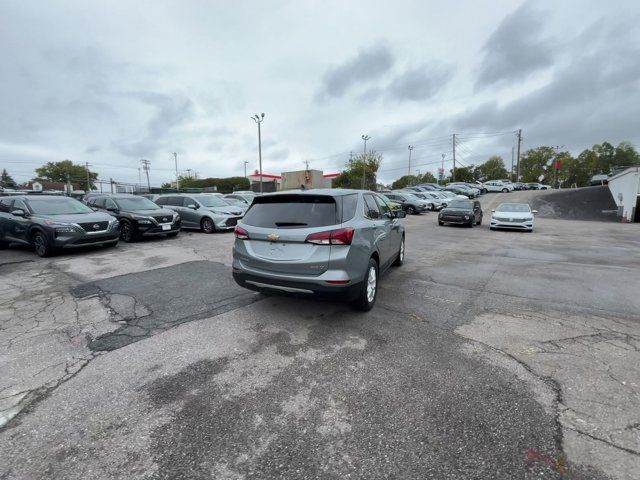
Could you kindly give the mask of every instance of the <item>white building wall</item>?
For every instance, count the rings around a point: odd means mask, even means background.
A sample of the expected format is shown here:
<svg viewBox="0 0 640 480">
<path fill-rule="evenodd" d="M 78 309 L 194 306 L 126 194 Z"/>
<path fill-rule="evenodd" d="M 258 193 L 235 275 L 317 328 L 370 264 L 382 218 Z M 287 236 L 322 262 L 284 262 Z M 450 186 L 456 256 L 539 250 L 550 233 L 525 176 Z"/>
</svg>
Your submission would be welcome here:
<svg viewBox="0 0 640 480">
<path fill-rule="evenodd" d="M 615 176 L 610 178 L 608 185 L 617 206 L 622 208 L 622 217 L 626 216 L 628 221 L 633 221 L 638 197 L 640 193 L 640 167 L 630 168 Z"/>
</svg>

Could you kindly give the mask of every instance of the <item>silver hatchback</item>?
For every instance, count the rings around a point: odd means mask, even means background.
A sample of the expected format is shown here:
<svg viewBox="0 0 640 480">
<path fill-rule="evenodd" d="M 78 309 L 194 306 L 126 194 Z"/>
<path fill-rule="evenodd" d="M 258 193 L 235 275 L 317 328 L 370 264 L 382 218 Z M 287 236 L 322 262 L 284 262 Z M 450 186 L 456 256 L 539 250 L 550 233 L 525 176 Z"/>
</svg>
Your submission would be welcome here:
<svg viewBox="0 0 640 480">
<path fill-rule="evenodd" d="M 252 290 L 300 294 L 340 296 L 351 301 L 356 308 L 367 312 L 375 305 L 379 276 L 391 265 L 402 265 L 405 253 L 405 229 L 399 219 L 404 217 L 404 212 L 391 210 L 383 198 L 373 192 L 354 190 L 320 189 L 270 194 L 257 197 L 235 230 L 236 239 L 233 249 L 233 277 L 239 285 Z"/>
</svg>

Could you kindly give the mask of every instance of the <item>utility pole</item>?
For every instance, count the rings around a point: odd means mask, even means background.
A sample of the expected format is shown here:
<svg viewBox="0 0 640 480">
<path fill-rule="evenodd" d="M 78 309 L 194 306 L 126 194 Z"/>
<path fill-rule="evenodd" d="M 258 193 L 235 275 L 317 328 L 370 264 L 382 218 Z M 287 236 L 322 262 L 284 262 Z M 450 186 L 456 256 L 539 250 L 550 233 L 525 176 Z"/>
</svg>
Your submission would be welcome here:
<svg viewBox="0 0 640 480">
<path fill-rule="evenodd" d="M 446 154 L 444 153 L 442 154 L 441 155 L 442 161 L 441 170 L 442 174 L 438 176 L 442 178 L 437 179 L 440 180 L 438 181 L 444 183 L 444 160 L 446 156 Z"/>
<path fill-rule="evenodd" d="M 512 183 L 514 180 L 514 148 L 512 145 L 511 152 L 511 175 L 510 175 Z"/>
<path fill-rule="evenodd" d="M 91 189 L 90 179 L 89 164 L 88 162 L 85 162 L 86 175 L 87 179 L 87 187 L 86 192 L 89 193 Z"/>
<path fill-rule="evenodd" d="M 410 177 L 411 173 L 411 158 L 412 150 L 415 148 L 411 145 L 409 145 L 408 148 L 409 153 L 408 166 L 408 174 Z"/>
<path fill-rule="evenodd" d="M 114 183 L 113 178 L 110 178 L 110 187 L 111 193 L 114 193 L 113 188 Z"/>
<path fill-rule="evenodd" d="M 307 160 L 304 161 L 305 165 L 305 170 L 307 170 L 308 172 L 309 168 L 309 161 Z"/>
<path fill-rule="evenodd" d="M 364 142 L 363 155 L 363 167 L 362 186 L 363 191 L 365 188 L 366 168 L 366 146 L 367 142 L 371 137 L 368 136 L 363 134 L 361 137 Z"/>
<path fill-rule="evenodd" d="M 258 127 L 259 154 L 259 163 L 260 185 L 260 193 L 263 193 L 263 175 L 262 168 L 261 145 L 261 123 L 263 122 L 265 115 L 263 112 L 260 117 L 257 113 L 254 117 L 251 117 L 257 125 Z"/>
<path fill-rule="evenodd" d="M 349 160 L 349 166 L 351 166 L 353 161 L 353 153 L 351 150 Z"/>
<path fill-rule="evenodd" d="M 174 159 L 175 163 L 176 181 L 176 191 L 180 192 L 179 191 L 179 178 L 177 162 L 177 153 L 175 152 L 173 152 Z"/>
<path fill-rule="evenodd" d="M 148 189 L 147 192 L 150 192 L 150 188 L 149 169 L 150 161 L 146 159 L 141 159 L 142 167 L 145 172 L 147 180 L 147 185 Z"/>
<path fill-rule="evenodd" d="M 520 153 L 522 137 L 522 131 L 520 128 L 517 133 L 518 138 L 517 149 L 517 174 L 516 181 L 519 182 L 520 180 Z"/>
<path fill-rule="evenodd" d="M 70 174 L 68 173 L 66 174 L 67 184 L 67 188 L 66 195 L 70 197 L 71 189 Z"/>
<path fill-rule="evenodd" d="M 453 164 L 452 177 L 452 181 L 455 181 L 456 159 L 456 152 L 455 148 L 456 146 L 456 142 L 455 138 L 456 134 L 454 132 L 452 136 L 453 156 Z"/>
<path fill-rule="evenodd" d="M 249 163 L 248 161 L 244 161 L 244 177 L 247 178 L 247 164 Z"/>
<path fill-rule="evenodd" d="M 141 189 L 141 170 L 139 166 L 138 168 L 138 174 L 139 176 L 138 191 L 142 190 Z"/>
</svg>

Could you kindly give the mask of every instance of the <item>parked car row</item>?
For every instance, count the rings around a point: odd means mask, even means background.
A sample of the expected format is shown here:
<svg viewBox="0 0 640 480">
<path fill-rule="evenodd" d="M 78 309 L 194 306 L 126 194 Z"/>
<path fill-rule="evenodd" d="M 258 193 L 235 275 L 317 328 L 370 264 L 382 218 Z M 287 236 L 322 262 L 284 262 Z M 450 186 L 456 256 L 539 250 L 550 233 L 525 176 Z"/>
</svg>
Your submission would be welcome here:
<svg viewBox="0 0 640 480">
<path fill-rule="evenodd" d="M 46 257 L 59 250 L 91 246 L 116 246 L 119 240 L 130 242 L 146 237 L 158 236 L 176 237 L 183 228 L 199 229 L 207 233 L 233 229 L 244 215 L 248 207 L 247 203 L 215 193 L 150 195 L 151 199 L 129 194 L 104 194 L 90 193 L 83 198 L 84 203 L 70 197 L 47 195 L 14 195 L 0 197 L 0 248 L 6 248 L 12 243 L 31 245 L 39 256 Z M 243 198 L 250 199 L 250 195 L 243 191 Z"/>
<path fill-rule="evenodd" d="M 502 203 L 496 209 L 492 210 L 490 225 L 490 230 L 503 229 L 525 230 L 529 232 L 533 231 L 534 221 L 534 215 L 539 212 L 531 209 L 529 205 L 525 203 Z M 471 228 L 475 225 L 480 226 L 483 220 L 483 212 L 479 201 L 468 199 L 464 200 L 460 199 L 456 199 L 438 214 L 438 225 L 453 224 L 463 225 Z"/>
</svg>

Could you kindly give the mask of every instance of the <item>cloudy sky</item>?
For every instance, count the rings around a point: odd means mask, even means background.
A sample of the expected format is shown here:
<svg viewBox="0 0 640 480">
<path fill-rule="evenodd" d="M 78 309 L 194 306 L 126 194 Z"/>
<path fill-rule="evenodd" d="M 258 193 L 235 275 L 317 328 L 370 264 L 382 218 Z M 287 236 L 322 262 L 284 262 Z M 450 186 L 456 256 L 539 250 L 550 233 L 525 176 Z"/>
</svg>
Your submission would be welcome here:
<svg viewBox="0 0 640 480">
<path fill-rule="evenodd" d="M 173 152 L 178 152 L 179 170 L 191 169 L 206 177 L 242 175 L 246 160 L 250 172 L 257 168 L 257 128 L 249 116 L 263 112 L 263 168 L 266 174 L 301 169 L 308 159 L 312 168 L 337 172 L 354 152 L 362 151 L 362 133 L 371 136 L 368 147 L 384 154 L 379 177 L 388 182 L 408 172 L 408 145 L 414 145 L 412 168 L 435 172 L 444 153 L 447 170 L 451 167 L 451 133 L 459 137 L 458 156 L 463 164 L 480 163 L 497 153 L 510 163 L 515 129 L 523 129 L 523 150 L 540 145 L 561 145 L 575 153 L 602 140 L 640 142 L 640 4 L 636 1 L 457 1 L 320 1 L 280 0 L 227 2 L 206 0 L 146 1 L 60 1 L 0 0 L 0 165 L 20 181 L 31 179 L 35 166 L 68 158 L 79 163 L 89 162 L 101 178 L 137 183 L 140 158 L 150 159 L 152 185 L 174 179 Z"/>
</svg>

